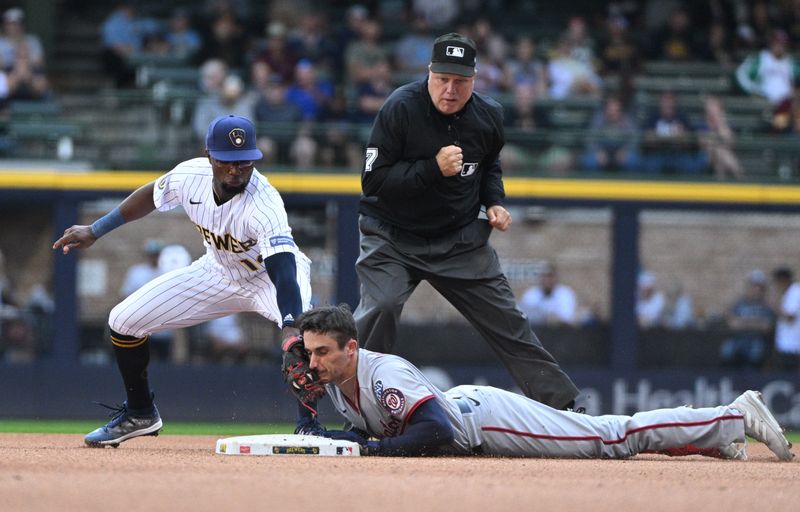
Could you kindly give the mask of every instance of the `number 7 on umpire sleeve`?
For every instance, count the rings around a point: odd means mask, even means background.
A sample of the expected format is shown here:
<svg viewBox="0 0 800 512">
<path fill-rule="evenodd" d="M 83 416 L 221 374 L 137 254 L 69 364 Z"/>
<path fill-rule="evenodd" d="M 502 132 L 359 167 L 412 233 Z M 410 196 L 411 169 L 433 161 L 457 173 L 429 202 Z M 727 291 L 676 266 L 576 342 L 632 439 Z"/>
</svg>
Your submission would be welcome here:
<svg viewBox="0 0 800 512">
<path fill-rule="evenodd" d="M 366 159 L 364 172 L 366 173 L 372 171 L 372 166 L 378 155 L 378 148 L 372 147 L 368 147 L 370 148 L 366 148 Z"/>
</svg>

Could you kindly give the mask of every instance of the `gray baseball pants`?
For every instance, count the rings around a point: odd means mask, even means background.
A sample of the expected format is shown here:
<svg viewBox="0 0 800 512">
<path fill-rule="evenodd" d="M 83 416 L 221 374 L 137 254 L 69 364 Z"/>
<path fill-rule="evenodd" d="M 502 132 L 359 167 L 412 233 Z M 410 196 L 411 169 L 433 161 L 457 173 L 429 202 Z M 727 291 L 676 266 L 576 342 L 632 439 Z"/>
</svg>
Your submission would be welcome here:
<svg viewBox="0 0 800 512">
<path fill-rule="evenodd" d="M 486 220 L 478 219 L 461 229 L 437 238 L 426 238 L 398 229 L 375 218 L 361 215 L 359 220 L 361 249 L 356 268 L 360 283 L 360 302 L 354 314 L 361 343 L 366 349 L 386 353 L 392 353 L 403 306 L 419 283 L 425 279 L 467 319 L 484 338 L 509 371 L 516 383 L 526 396 L 558 409 L 564 408 L 578 396 L 578 389 L 534 334 L 525 316 L 518 308 L 512 291 L 502 270 L 496 253 L 488 242 L 492 228 Z"/>
</svg>

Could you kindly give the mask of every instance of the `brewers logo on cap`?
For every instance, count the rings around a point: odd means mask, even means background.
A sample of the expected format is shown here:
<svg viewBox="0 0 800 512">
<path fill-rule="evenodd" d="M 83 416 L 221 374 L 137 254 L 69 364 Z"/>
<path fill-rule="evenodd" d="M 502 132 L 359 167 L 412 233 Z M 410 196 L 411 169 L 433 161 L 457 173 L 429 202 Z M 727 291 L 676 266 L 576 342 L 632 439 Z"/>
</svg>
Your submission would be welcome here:
<svg viewBox="0 0 800 512">
<path fill-rule="evenodd" d="M 241 161 L 255 161 L 261 159 L 263 155 L 256 145 L 255 127 L 252 121 L 245 117 L 233 115 L 222 115 L 213 120 L 209 126 L 206 136 L 206 148 L 210 157 L 222 162 Z"/>
<path fill-rule="evenodd" d="M 245 130 L 241 128 L 235 128 L 229 132 L 229 137 L 233 146 L 238 148 L 243 146 L 245 142 Z"/>
</svg>

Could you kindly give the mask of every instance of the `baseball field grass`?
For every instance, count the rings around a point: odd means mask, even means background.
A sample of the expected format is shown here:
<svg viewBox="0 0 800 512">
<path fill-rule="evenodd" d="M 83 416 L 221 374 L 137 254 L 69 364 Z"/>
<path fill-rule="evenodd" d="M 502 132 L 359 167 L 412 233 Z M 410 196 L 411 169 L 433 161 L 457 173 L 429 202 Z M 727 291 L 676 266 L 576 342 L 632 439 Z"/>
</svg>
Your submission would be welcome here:
<svg viewBox="0 0 800 512">
<path fill-rule="evenodd" d="M 287 434 L 293 432 L 294 425 L 287 423 L 216 423 L 168 422 L 164 427 L 160 435 L 221 435 L 230 436 L 260 434 Z M 21 433 L 84 434 L 98 427 L 102 422 L 86 420 L 48 420 L 0 419 L 0 433 Z M 800 445 L 800 431 L 786 432 L 786 437 L 796 446 Z"/>
</svg>

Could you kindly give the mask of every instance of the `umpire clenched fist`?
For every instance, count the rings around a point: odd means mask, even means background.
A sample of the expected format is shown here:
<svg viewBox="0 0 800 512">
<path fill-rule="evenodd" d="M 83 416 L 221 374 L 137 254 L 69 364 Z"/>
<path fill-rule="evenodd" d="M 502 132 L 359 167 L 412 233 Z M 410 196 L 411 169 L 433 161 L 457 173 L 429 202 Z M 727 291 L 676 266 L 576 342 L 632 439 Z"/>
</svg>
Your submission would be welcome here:
<svg viewBox="0 0 800 512">
<path fill-rule="evenodd" d="M 461 147 L 454 145 L 449 145 L 441 148 L 436 156 L 437 163 L 442 174 L 446 177 L 454 176 L 460 172 L 463 165 L 463 152 Z"/>
</svg>

